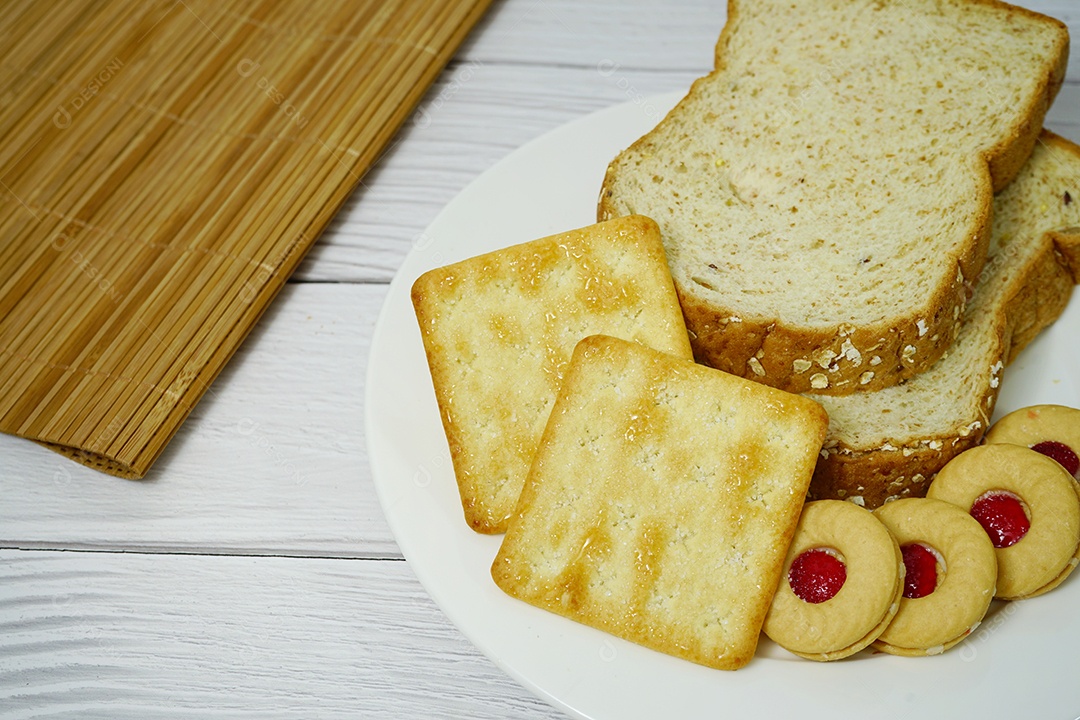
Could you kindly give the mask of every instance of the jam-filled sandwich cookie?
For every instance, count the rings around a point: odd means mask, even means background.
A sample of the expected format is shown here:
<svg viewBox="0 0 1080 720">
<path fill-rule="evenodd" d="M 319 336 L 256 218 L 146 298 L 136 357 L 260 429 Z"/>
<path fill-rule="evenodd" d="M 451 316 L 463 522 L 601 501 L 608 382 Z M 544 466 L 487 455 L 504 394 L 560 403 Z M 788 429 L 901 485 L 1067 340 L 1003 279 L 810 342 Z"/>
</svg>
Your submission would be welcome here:
<svg viewBox="0 0 1080 720">
<path fill-rule="evenodd" d="M 868 646 L 887 626 L 897 611 L 903 587 L 904 566 L 898 545 L 887 529 L 868 510 L 845 501 L 821 500 L 805 504 L 784 567 L 784 571 L 763 628 L 769 638 L 792 653 L 811 660 L 830 661 L 849 656 Z"/>
<path fill-rule="evenodd" d="M 982 621 L 994 595 L 997 567 L 994 547 L 978 522 L 958 506 L 939 500 L 920 498 L 906 498 L 887 503 L 874 511 L 875 516 L 891 531 L 899 544 L 906 565 L 905 587 L 898 611 L 890 624 L 874 643 L 874 648 L 896 655 L 911 656 L 933 655 L 943 652 L 962 640 Z"/>
<path fill-rule="evenodd" d="M 997 443 L 972 448 L 955 457 L 941 469 L 928 490 L 927 497 L 947 501 L 967 510 L 985 529 L 994 546 L 998 564 L 997 598 L 1009 600 L 1027 598 L 1047 592 L 1062 582 L 1080 561 L 1080 498 L 1074 488 L 1075 482 L 1059 464 L 1038 452 L 1020 445 Z"/>
<path fill-rule="evenodd" d="M 1007 443 L 1026 446 L 1056 460 L 1076 479 L 1080 479 L 1080 409 L 1065 406 L 1048 404 L 1028 407 L 1014 411 L 1000 418 L 988 431 L 984 439 L 984 443 Z"/>
</svg>

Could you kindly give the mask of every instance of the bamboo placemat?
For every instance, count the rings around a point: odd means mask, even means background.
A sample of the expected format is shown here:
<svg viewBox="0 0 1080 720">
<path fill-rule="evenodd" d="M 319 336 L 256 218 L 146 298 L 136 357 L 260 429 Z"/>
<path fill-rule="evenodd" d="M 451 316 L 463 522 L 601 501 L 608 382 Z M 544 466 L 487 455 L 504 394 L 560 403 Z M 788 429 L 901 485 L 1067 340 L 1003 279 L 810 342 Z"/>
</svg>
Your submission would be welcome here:
<svg viewBox="0 0 1080 720">
<path fill-rule="evenodd" d="M 67 0 L 59 2 L 0 2 L 0 431 L 36 440 L 78 461 L 126 478 L 143 476 L 334 214 L 486 8 L 490 0 Z"/>
</svg>

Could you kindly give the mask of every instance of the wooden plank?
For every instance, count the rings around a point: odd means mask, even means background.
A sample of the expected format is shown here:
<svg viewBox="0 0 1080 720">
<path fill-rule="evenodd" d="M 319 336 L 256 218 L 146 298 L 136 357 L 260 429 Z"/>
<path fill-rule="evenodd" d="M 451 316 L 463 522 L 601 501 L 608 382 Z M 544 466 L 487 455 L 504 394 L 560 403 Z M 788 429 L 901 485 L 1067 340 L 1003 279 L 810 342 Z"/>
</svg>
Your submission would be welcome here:
<svg viewBox="0 0 1080 720">
<path fill-rule="evenodd" d="M 553 718 L 556 711 L 511 682 L 452 626 L 425 593 L 403 561 L 383 561 L 0 551 L 0 713 L 6 718 L 197 718 L 216 717 L 273 719 L 304 718 Z"/>
<path fill-rule="evenodd" d="M 390 281 L 404 256 L 444 205 L 482 172 L 524 143 L 568 122 L 602 108 L 688 87 L 698 73 L 682 71 L 654 72 L 605 68 L 520 67 L 503 65 L 460 64 L 436 84 L 378 164 L 356 190 L 293 276 L 299 281 Z"/>
<path fill-rule="evenodd" d="M 713 48 L 726 19 L 726 3 L 722 0 L 682 0 L 676 5 L 650 0 L 600 0 L 584 3 L 573 0 L 544 0 L 540 2 L 510 2 L 494 4 L 478 29 L 462 47 L 460 57 L 466 61 L 541 64 L 551 66 L 593 67 L 604 58 L 631 68 L 659 70 L 695 70 L 712 64 Z"/>
<path fill-rule="evenodd" d="M 383 285 L 289 284 L 188 421 L 151 475 L 142 482 L 113 478 L 75 464 L 28 441 L 0 435 L 0 547 L 125 549 L 145 551 L 400 557 L 374 493 L 364 437 L 363 392 L 372 326 L 387 291 Z"/>
<path fill-rule="evenodd" d="M 727 17 L 726 0 L 681 0 L 677 5 L 649 0 L 597 0 L 585 3 L 574 0 L 543 0 L 539 2 L 508 2 L 495 4 L 478 29 L 463 46 L 459 56 L 466 61 L 542 64 L 552 66 L 594 67 L 600 59 L 611 59 L 628 68 L 664 70 L 693 70 L 711 65 L 713 49 Z M 1073 0 L 1012 0 L 1012 4 L 1031 9 L 1061 20 L 1075 29 L 1080 20 L 1080 6 Z M 1070 57 L 1069 75 L 1080 78 L 1080 55 Z"/>
</svg>

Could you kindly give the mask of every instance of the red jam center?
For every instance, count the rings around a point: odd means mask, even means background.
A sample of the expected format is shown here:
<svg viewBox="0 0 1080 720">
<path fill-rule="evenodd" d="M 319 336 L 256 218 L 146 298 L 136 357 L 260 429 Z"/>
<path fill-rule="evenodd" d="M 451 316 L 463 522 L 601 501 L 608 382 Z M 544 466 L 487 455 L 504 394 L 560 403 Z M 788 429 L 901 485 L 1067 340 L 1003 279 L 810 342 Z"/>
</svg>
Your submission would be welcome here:
<svg viewBox="0 0 1080 720">
<path fill-rule="evenodd" d="M 1030 528 L 1030 522 L 1019 499 L 1010 494 L 999 492 L 987 494 L 977 499 L 971 508 L 970 513 L 982 526 L 990 538 L 995 548 L 1009 547 L 1021 540 Z"/>
<path fill-rule="evenodd" d="M 917 543 L 901 546 L 901 551 L 906 570 L 903 597 L 911 599 L 924 597 L 930 594 L 936 589 L 938 580 L 937 563 L 937 558 L 933 552 L 924 545 Z"/>
<path fill-rule="evenodd" d="M 1080 458 L 1072 448 L 1065 444 L 1057 441 L 1044 441 L 1031 446 L 1031 449 L 1036 451 L 1053 459 L 1064 467 L 1075 478 L 1080 470 Z"/>
<path fill-rule="evenodd" d="M 802 553 L 792 562 L 788 575 L 789 584 L 796 596 L 806 602 L 817 604 L 829 600 L 837 594 L 846 580 L 846 569 L 844 563 L 838 558 L 824 549 L 811 549 Z"/>
</svg>

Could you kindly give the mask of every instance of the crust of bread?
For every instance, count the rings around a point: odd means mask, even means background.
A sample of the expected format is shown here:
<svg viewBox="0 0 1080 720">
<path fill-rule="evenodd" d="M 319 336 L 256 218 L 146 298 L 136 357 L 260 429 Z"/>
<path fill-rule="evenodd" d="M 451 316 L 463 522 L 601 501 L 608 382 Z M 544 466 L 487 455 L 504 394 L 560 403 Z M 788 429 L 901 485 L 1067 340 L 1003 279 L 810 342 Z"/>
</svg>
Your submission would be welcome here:
<svg viewBox="0 0 1080 720">
<path fill-rule="evenodd" d="M 1007 367 L 1030 342 L 1064 312 L 1076 284 L 1080 282 L 1080 227 L 1046 232 L 1024 265 L 1015 269 L 994 321 L 994 341 L 988 345 L 983 361 L 991 371 L 981 375 L 979 385 L 971 389 L 978 399 L 971 417 L 956 417 L 953 432 L 922 437 L 891 439 L 888 444 L 872 447 L 856 447 L 829 439 L 816 466 L 810 492 L 811 498 L 849 499 L 873 509 L 895 498 L 923 496 L 936 473 L 951 459 L 965 450 L 979 444 L 988 427 L 1000 388 L 1000 368 Z M 1080 147 L 1045 130 L 1041 140 L 1051 152 L 1069 156 L 1072 162 L 1080 165 Z M 826 399 L 823 403 L 842 402 L 844 398 Z"/>
<path fill-rule="evenodd" d="M 979 4 L 1001 8 L 1017 15 L 1057 25 L 1061 31 L 1062 45 L 1041 86 L 1041 91 L 1031 97 L 1029 105 L 1023 114 L 1023 120 L 1012 128 L 1009 136 L 990 149 L 985 156 L 990 172 L 994 193 L 1000 192 L 1016 177 L 1029 157 L 1042 132 L 1044 118 L 1062 86 L 1065 78 L 1070 47 L 1070 41 L 1067 26 L 1061 21 L 1027 9 L 996 0 L 969 0 Z"/>
<path fill-rule="evenodd" d="M 974 261 L 980 253 L 973 251 L 958 261 L 957 280 L 949 287 L 940 289 L 928 304 L 938 309 L 933 316 L 912 312 L 891 322 L 857 327 L 843 324 L 824 330 L 794 327 L 775 320 L 740 316 L 737 310 L 717 307 L 702 301 L 676 284 L 696 361 L 709 366 L 791 392 L 841 395 L 879 390 L 907 380 L 933 364 L 955 341 L 969 289 L 963 278 L 978 276 Z M 981 238 L 985 233 L 980 232 L 980 248 L 986 244 Z"/>
<path fill-rule="evenodd" d="M 959 432 L 922 438 L 898 447 L 892 445 L 870 449 L 855 449 L 839 445 L 824 449 L 816 467 L 810 490 L 810 498 L 831 498 L 852 500 L 871 509 L 899 497 L 921 497 L 936 474 L 949 460 L 964 451 L 979 444 L 988 426 L 1001 387 L 991 380 L 977 391 L 982 400 L 977 404 L 986 410 L 977 417 L 958 419 L 957 428 L 966 428 L 978 421 L 978 428 L 965 436 Z M 1044 251 L 1031 262 L 1026 272 L 1027 280 L 1013 298 L 998 322 L 1001 361 L 1006 366 L 1043 330 L 1057 319 L 1068 304 L 1076 279 L 1058 247 L 1067 246 L 1074 252 L 1080 250 L 1080 233 L 1069 235 L 1052 232 L 1047 234 Z"/>
<path fill-rule="evenodd" d="M 925 445 L 892 449 L 881 448 L 865 451 L 824 451 L 816 466 L 810 492 L 810 499 L 837 499 L 848 500 L 872 510 L 893 499 L 905 497 L 923 497 L 932 478 L 946 463 L 962 451 L 978 444 L 980 438 L 973 436 L 968 438 L 941 439 L 929 439 Z"/>
<path fill-rule="evenodd" d="M 1062 262 L 1069 270 L 1072 275 L 1074 284 L 1080 284 L 1080 243 L 1076 242 L 1075 238 L 1080 235 L 1080 227 L 1068 227 L 1053 234 L 1057 252 Z"/>
<path fill-rule="evenodd" d="M 695 292 L 695 286 L 674 275 L 695 358 L 701 363 L 791 392 L 838 395 L 877 390 L 899 384 L 932 366 L 955 341 L 967 299 L 983 267 L 992 229 L 992 200 L 994 192 L 1006 187 L 1023 167 L 1039 137 L 1043 119 L 1064 80 L 1069 48 L 1068 28 L 1060 21 L 995 0 L 955 0 L 1004 10 L 1013 17 L 1049 22 L 1061 32 L 1057 49 L 1019 118 L 971 169 L 978 177 L 980 210 L 970 229 L 968 242 L 951 253 L 957 271 L 953 279 L 927 295 L 924 304 L 857 327 L 841 323 L 817 327 L 787 322 L 771 317 L 756 317 L 737 307 L 726 307 Z M 651 132 L 634 143 L 609 165 L 599 195 L 597 217 L 603 221 L 623 213 L 613 199 L 613 183 L 621 160 L 650 146 Z M 728 0 L 728 19 L 717 43 L 715 69 L 710 76 L 696 80 L 686 97 L 667 116 L 675 115 L 709 78 L 723 71 L 726 46 L 739 25 L 741 0 Z M 870 357 L 879 359 L 874 367 L 868 364 Z"/>
</svg>

